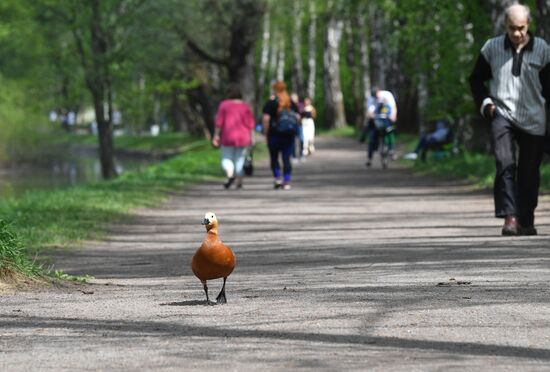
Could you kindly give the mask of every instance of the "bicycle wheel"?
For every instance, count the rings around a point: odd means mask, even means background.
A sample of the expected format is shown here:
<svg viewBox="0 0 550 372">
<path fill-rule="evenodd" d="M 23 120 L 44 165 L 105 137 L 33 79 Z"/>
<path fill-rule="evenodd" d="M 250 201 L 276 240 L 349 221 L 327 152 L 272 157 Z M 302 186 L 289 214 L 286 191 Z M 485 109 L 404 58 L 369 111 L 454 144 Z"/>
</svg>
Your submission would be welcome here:
<svg viewBox="0 0 550 372">
<path fill-rule="evenodd" d="M 383 169 L 386 169 L 388 165 L 388 147 L 385 140 L 386 136 L 385 131 L 381 131 L 380 134 L 380 153 L 381 165 Z"/>
</svg>

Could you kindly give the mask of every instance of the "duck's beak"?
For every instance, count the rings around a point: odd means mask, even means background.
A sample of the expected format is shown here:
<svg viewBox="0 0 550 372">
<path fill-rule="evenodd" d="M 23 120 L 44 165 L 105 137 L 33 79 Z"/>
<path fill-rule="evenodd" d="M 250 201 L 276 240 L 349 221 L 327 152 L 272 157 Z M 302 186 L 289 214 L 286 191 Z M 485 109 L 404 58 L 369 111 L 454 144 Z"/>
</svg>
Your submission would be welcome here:
<svg viewBox="0 0 550 372">
<path fill-rule="evenodd" d="M 209 219 L 205 218 L 202 222 L 201 224 L 204 225 L 208 225 L 210 223 Z"/>
</svg>

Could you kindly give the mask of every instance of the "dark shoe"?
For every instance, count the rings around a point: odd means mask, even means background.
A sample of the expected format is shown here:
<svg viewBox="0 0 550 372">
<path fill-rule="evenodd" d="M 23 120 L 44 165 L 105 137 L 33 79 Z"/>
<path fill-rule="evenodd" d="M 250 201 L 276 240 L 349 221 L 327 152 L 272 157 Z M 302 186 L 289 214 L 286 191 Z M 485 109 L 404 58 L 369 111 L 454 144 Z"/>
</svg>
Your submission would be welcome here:
<svg viewBox="0 0 550 372">
<path fill-rule="evenodd" d="M 278 189 L 282 188 L 283 185 L 281 181 L 279 180 L 275 180 L 274 185 L 274 189 Z"/>
<path fill-rule="evenodd" d="M 526 227 L 521 227 L 520 226 L 518 235 L 528 236 L 532 236 L 537 235 L 537 231 L 535 227 L 533 226 L 530 226 Z"/>
<path fill-rule="evenodd" d="M 515 216 L 506 216 L 504 225 L 502 229 L 502 235 L 507 236 L 514 236 L 519 235 L 519 231 L 520 229 L 519 225 Z"/>
<path fill-rule="evenodd" d="M 223 186 L 224 186 L 225 189 L 229 189 L 231 185 L 232 185 L 235 180 L 235 179 L 233 176 L 232 178 L 228 178 L 226 182 L 225 182 Z"/>
<path fill-rule="evenodd" d="M 366 166 L 370 168 L 371 166 L 371 161 L 370 160 L 366 162 Z"/>
</svg>

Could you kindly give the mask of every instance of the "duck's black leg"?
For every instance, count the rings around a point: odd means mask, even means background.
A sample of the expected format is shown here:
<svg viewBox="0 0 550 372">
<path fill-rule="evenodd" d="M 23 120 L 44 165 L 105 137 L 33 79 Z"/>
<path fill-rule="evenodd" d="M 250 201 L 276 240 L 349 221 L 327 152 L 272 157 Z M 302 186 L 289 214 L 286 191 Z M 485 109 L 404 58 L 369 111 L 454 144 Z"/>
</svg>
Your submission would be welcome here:
<svg viewBox="0 0 550 372">
<path fill-rule="evenodd" d="M 225 291 L 226 277 L 224 277 L 223 280 L 223 285 L 221 290 L 219 294 L 216 299 L 217 303 L 219 303 L 223 304 L 227 303 L 226 297 L 225 295 Z"/>
<path fill-rule="evenodd" d="M 206 300 L 207 304 L 210 303 L 208 294 L 208 290 L 206 282 L 205 283 L 204 281 L 203 286 L 206 296 Z"/>
</svg>

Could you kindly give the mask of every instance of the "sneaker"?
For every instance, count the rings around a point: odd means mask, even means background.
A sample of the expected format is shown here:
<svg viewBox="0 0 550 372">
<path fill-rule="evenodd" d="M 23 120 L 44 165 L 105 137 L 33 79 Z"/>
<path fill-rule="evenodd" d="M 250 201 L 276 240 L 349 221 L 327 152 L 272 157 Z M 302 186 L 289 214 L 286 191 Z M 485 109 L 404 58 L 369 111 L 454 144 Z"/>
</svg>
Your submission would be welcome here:
<svg viewBox="0 0 550 372">
<path fill-rule="evenodd" d="M 282 189 L 285 190 L 291 190 L 291 185 L 287 183 L 286 183 L 282 185 Z"/>
<path fill-rule="evenodd" d="M 417 160 L 418 156 L 418 154 L 414 152 L 409 153 L 405 154 L 403 158 L 406 160 Z"/>
<path fill-rule="evenodd" d="M 233 177 L 229 178 L 228 178 L 226 182 L 223 185 L 225 189 L 229 189 L 231 185 L 232 185 L 235 180 L 235 178 Z"/>
<path fill-rule="evenodd" d="M 274 185 L 274 189 L 277 189 L 275 190 L 282 188 L 283 186 L 282 182 L 279 180 L 275 180 Z"/>
<path fill-rule="evenodd" d="M 505 217 L 505 221 L 504 225 L 502 229 L 502 235 L 505 236 L 515 236 L 519 235 L 519 231 L 520 229 L 519 225 L 515 216 L 510 216 L 510 215 Z"/>
<path fill-rule="evenodd" d="M 370 160 L 366 162 L 366 165 L 369 169 L 371 166 L 371 161 Z"/>
</svg>

